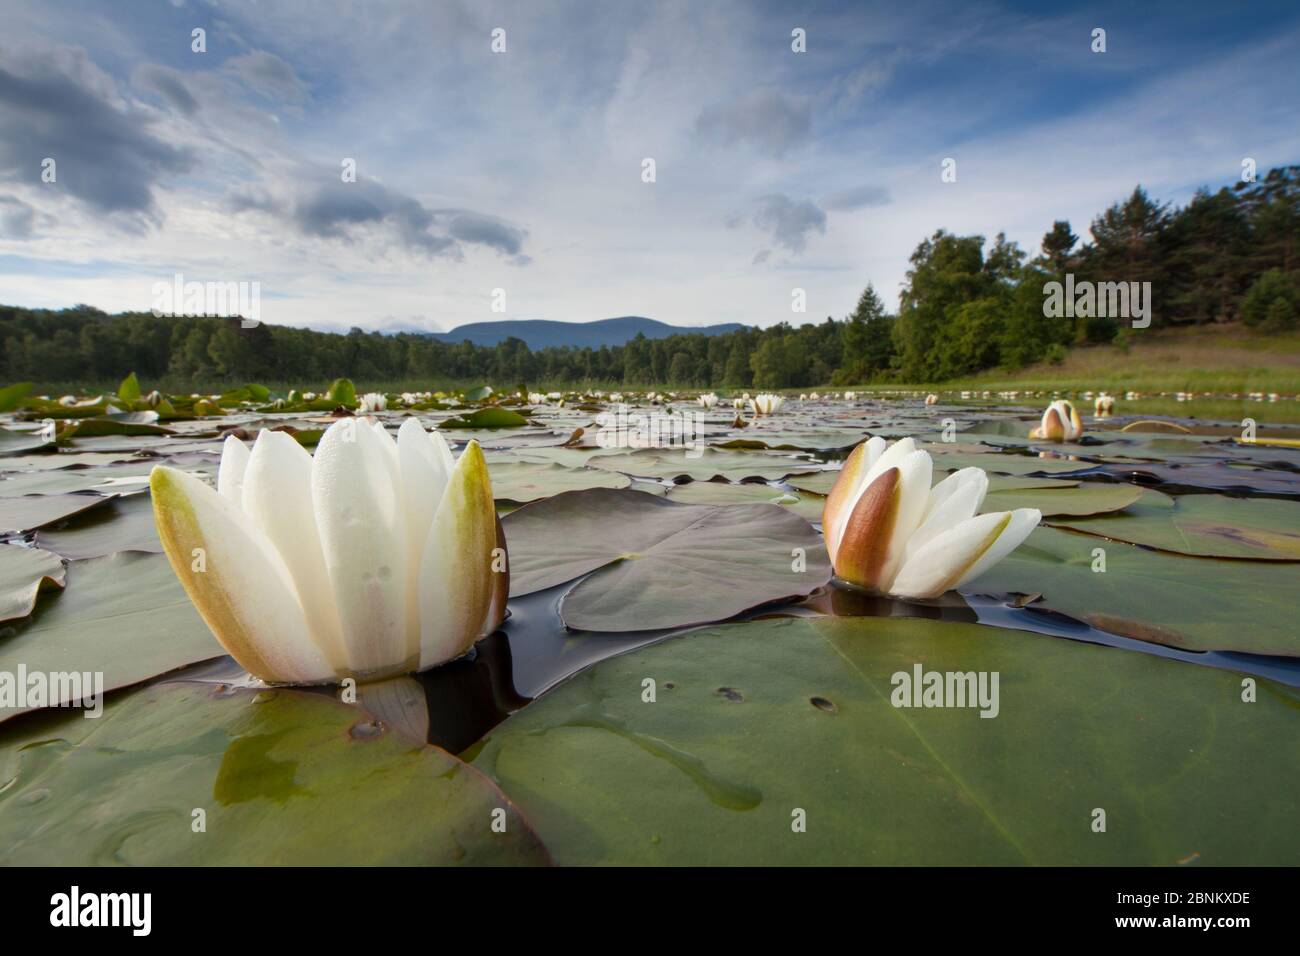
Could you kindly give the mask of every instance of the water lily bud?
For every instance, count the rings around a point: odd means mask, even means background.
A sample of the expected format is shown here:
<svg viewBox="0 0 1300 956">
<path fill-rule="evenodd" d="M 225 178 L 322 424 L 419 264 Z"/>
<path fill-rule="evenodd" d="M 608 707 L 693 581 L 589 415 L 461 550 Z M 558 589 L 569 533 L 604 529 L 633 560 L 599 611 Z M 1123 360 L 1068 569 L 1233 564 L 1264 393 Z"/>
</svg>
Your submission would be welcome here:
<svg viewBox="0 0 1300 956">
<path fill-rule="evenodd" d="M 1082 423 L 1077 411 L 1069 400 L 1054 400 L 1045 411 L 1038 427 L 1032 430 L 1029 435 L 1031 439 L 1055 442 L 1072 442 L 1082 435 L 1083 431 Z"/>
<path fill-rule="evenodd" d="M 262 430 L 251 451 L 234 436 L 226 439 L 216 490 L 195 476 L 167 466 L 154 467 L 150 480 L 155 518 L 164 551 L 194 605 L 225 649 L 253 675 L 272 683 L 316 683 L 351 677 L 364 681 L 427 668 L 463 655 L 479 635 L 494 628 L 503 612 L 502 577 L 493 565 L 506 560 L 486 464 L 478 444 L 472 440 L 457 461 L 439 432 L 427 433 L 415 418 L 407 418 L 395 439 L 380 425 L 353 418 L 336 422 L 323 434 L 314 457 L 286 432 Z M 203 571 L 193 571 L 192 554 L 201 548 L 206 558 Z"/>
<path fill-rule="evenodd" d="M 873 592 L 917 599 L 931 599 L 982 574 L 1017 547 L 1041 521 L 1041 513 L 1033 508 L 977 515 L 989 485 L 984 470 L 972 466 L 953 473 L 931 489 L 932 457 L 908 437 L 888 445 L 883 438 L 875 437 L 856 447 L 847 460 L 823 507 L 823 531 L 832 563 L 838 578 Z"/>
</svg>

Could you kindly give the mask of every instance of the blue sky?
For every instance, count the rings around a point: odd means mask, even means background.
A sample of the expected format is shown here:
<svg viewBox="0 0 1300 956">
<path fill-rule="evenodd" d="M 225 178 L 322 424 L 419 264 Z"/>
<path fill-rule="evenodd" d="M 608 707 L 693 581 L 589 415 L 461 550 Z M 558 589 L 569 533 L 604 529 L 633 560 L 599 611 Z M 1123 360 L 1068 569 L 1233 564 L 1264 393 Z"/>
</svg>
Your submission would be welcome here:
<svg viewBox="0 0 1300 956">
<path fill-rule="evenodd" d="M 585 321 L 636 313 L 681 325 L 736 321 L 760 325 L 846 315 L 868 280 L 893 305 L 912 249 L 937 228 L 990 236 L 1003 229 L 1032 253 L 1053 219 L 1064 217 L 1083 235 L 1091 218 L 1140 182 L 1157 198 L 1184 203 L 1197 186 L 1231 184 L 1249 156 L 1261 169 L 1300 161 L 1300 5 L 1293 3 L 800 3 L 704 2 L 505 3 L 180 0 L 101 2 L 7 0 L 0 49 L 0 302 L 57 307 L 85 301 L 111 311 L 150 308 L 153 284 L 180 271 L 186 279 L 261 282 L 264 321 L 324 328 L 443 328 L 501 317 Z M 791 313 L 794 288 L 806 290 L 807 314 Z M 792 29 L 806 30 L 807 53 L 791 51 Z M 41 161 L 56 159 L 57 181 L 41 182 Z M 940 181 L 946 157 L 957 160 L 957 182 Z M 341 182 L 343 159 L 356 160 L 357 182 Z M 493 29 L 505 29 L 506 53 L 491 52 Z M 1092 32 L 1106 30 L 1106 53 L 1092 53 Z M 656 182 L 641 181 L 645 157 L 656 161 Z M 505 290 L 505 314 L 491 312 L 494 289 Z M 193 29 L 205 30 L 206 52 L 191 50 Z"/>
</svg>

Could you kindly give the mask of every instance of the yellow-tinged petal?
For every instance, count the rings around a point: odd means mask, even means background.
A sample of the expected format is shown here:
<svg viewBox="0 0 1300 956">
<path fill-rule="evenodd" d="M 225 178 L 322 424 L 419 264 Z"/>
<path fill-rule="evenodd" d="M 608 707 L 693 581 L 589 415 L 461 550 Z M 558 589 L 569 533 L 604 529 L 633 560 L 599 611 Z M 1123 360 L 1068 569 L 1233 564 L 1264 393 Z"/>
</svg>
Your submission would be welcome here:
<svg viewBox="0 0 1300 956">
<path fill-rule="evenodd" d="M 195 607 L 223 647 L 249 672 L 268 682 L 315 683 L 331 679 L 335 674 L 313 641 L 290 574 L 268 541 L 251 527 L 240 508 L 199 479 L 175 469 L 157 465 L 149 476 L 156 524 L 165 554 Z"/>
<path fill-rule="evenodd" d="M 869 467 L 866 442 L 855 447 L 846 460 L 824 504 L 822 522 L 827 550 L 833 562 L 839 545 L 846 509 L 851 508 L 861 480 Z"/>
<path fill-rule="evenodd" d="M 923 599 L 933 598 L 978 576 L 1017 547 L 1039 522 L 1041 513 L 1033 509 L 1018 509 L 1013 512 L 999 512 L 973 516 L 934 538 L 911 554 L 893 583 L 890 593 L 900 597 Z"/>
<path fill-rule="evenodd" d="M 885 469 L 860 495 L 845 525 L 833 566 L 837 575 L 849 582 L 868 589 L 878 589 L 888 557 L 888 548 L 897 514 L 900 485 L 898 467 Z"/>
<path fill-rule="evenodd" d="M 510 580 L 506 539 L 503 526 L 498 515 L 496 521 L 496 530 L 499 566 L 494 565 L 493 576 L 493 590 L 486 617 L 480 631 L 479 636 L 487 636 L 496 630 L 505 620 L 509 593 Z"/>
<path fill-rule="evenodd" d="M 504 560 L 504 554 L 494 555 L 498 542 L 496 513 L 487 465 L 478 443 L 471 440 L 456 464 L 434 519 L 420 567 L 420 665 L 422 669 L 456 658 L 466 652 L 480 634 L 489 613 L 500 574 L 493 569 L 494 560 Z"/>
</svg>

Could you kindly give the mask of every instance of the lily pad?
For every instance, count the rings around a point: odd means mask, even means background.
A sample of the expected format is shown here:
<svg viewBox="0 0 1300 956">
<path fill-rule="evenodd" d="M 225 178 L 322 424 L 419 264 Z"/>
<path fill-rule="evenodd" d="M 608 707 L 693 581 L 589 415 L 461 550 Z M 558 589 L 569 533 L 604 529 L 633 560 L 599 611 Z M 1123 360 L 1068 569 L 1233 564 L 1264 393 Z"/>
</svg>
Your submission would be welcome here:
<svg viewBox="0 0 1300 956">
<path fill-rule="evenodd" d="M 37 531 L 35 539 L 37 545 L 70 560 L 93 558 L 121 551 L 141 551 L 159 553 L 162 549 L 156 527 L 150 495 L 146 493 L 115 498 L 102 507 L 74 517 L 58 529 Z"/>
<path fill-rule="evenodd" d="M 780 457 L 768 454 L 703 447 L 695 449 L 649 449 L 615 455 L 605 455 L 592 458 L 592 466 L 617 471 L 637 477 L 672 478 L 689 478 L 700 482 L 720 477 L 738 481 L 747 478 L 768 480 L 781 478 L 791 474 L 816 471 L 822 467 L 820 463 L 806 458 Z"/>
<path fill-rule="evenodd" d="M 1090 519 L 1056 520 L 1053 524 L 1090 534 L 1167 551 L 1200 556 L 1251 559 L 1261 561 L 1300 561 L 1300 502 L 1263 498 L 1239 498 L 1210 494 L 1190 494 L 1173 497 L 1157 493 L 1149 493 L 1119 514 Z"/>
<path fill-rule="evenodd" d="M 163 683 L 112 701 L 99 719 L 84 719 L 80 712 L 48 715 L 10 731 L 0 771 L 0 855 L 11 865 L 280 865 L 547 864 L 549 855 L 508 798 L 479 773 L 438 748 L 412 745 L 361 710 L 321 695 L 287 690 L 241 691 L 203 683 Z M 499 810 L 504 832 L 493 831 L 494 812 Z M 195 827 L 201 809 L 204 827 Z"/>
<path fill-rule="evenodd" d="M 1018 549 L 988 572 L 961 588 L 969 593 L 1042 595 L 1034 606 L 1058 611 L 1115 634 L 1194 651 L 1231 651 L 1300 657 L 1300 636 L 1295 629 L 1295 567 L 1287 564 L 1213 560 L 1157 551 L 1041 526 Z M 1104 565 L 1098 563 L 1097 548 L 1104 550 Z"/>
<path fill-rule="evenodd" d="M 26 532 L 56 522 L 107 503 L 111 497 L 86 494 L 62 494 L 58 495 L 28 495 L 17 497 L 0 497 L 0 533 Z"/>
<path fill-rule="evenodd" d="M 1171 865 L 1195 852 L 1204 863 L 1296 865 L 1300 860 L 1300 796 L 1293 783 L 1300 756 L 1300 691 L 1260 679 L 1256 703 L 1243 703 L 1241 678 L 1231 673 L 1109 648 L 983 626 L 917 619 L 795 619 L 764 620 L 699 631 L 603 661 L 518 713 L 494 730 L 472 761 L 510 793 L 561 864 Z M 890 700 L 918 666 L 927 671 L 1000 675 L 997 717 L 983 720 L 978 707 L 900 708 Z M 1106 813 L 1106 833 L 1092 831 L 1096 807 Z M 656 681 L 656 702 L 643 701 L 645 679 Z"/>
<path fill-rule="evenodd" d="M 14 673 L 21 662 L 29 672 L 75 671 L 103 672 L 106 691 L 124 687 L 184 666 L 223 655 L 223 649 L 199 617 L 163 555 L 123 552 L 68 565 L 66 590 L 39 602 L 34 614 L 12 636 L 0 641 L 0 671 Z M 29 708 L 0 708 L 0 721 L 7 720 Z"/>
<path fill-rule="evenodd" d="M 1086 516 L 1116 512 L 1128 507 L 1144 495 L 1144 490 L 1137 485 L 1093 482 L 1086 482 L 1073 487 L 990 490 L 981 509 L 985 512 L 1011 510 L 1019 508 L 1036 508 L 1045 516 Z"/>
<path fill-rule="evenodd" d="M 65 579 L 64 566 L 58 555 L 44 550 L 11 544 L 0 544 L 0 622 L 26 617 L 33 611 L 39 591 L 64 587 Z"/>
<path fill-rule="evenodd" d="M 688 504 L 738 504 L 761 503 L 776 504 L 789 509 L 809 522 L 821 522 L 824 500 L 821 496 L 786 492 L 763 483 L 743 483 L 704 481 L 694 481 L 674 486 L 669 490 L 670 500 Z"/>
<path fill-rule="evenodd" d="M 490 474 L 494 497 L 498 500 L 526 503 L 567 491 L 599 487 L 606 488 L 627 488 L 632 481 L 624 475 L 596 469 L 584 468 L 571 469 L 557 464 L 547 464 L 516 461 L 510 461 L 490 465 Z"/>
<path fill-rule="evenodd" d="M 438 427 L 448 429 L 507 428 L 519 427 L 529 423 L 528 419 L 516 412 L 501 407 L 490 407 L 478 409 L 465 415 L 445 420 Z"/>
<path fill-rule="evenodd" d="M 517 597 L 588 575 L 563 596 L 558 609 L 566 625 L 579 629 L 615 632 L 679 627 L 724 619 L 764 603 L 805 595 L 826 583 L 830 575 L 829 560 L 819 535 L 804 520 L 776 505 L 688 505 L 634 491 L 596 489 L 566 493 L 522 507 L 503 519 L 510 555 L 511 595 Z"/>
<path fill-rule="evenodd" d="M 25 454 L 35 450 L 55 446 L 53 438 L 37 430 L 31 430 L 19 431 L 0 427 L 0 455 L 6 456 L 11 455 Z"/>
</svg>

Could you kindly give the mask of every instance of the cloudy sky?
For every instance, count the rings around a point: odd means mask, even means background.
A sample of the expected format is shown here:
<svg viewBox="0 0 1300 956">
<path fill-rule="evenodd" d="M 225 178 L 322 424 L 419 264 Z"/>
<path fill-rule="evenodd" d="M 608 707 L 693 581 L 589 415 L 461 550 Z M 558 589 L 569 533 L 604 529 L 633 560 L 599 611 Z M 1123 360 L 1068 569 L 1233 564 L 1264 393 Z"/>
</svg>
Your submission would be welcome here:
<svg viewBox="0 0 1300 956">
<path fill-rule="evenodd" d="M 913 247 L 935 229 L 1011 236 L 1032 252 L 1054 218 L 1067 217 L 1081 233 L 1095 213 L 1142 182 L 1156 197 L 1185 203 L 1197 186 L 1231 184 L 1251 156 L 1262 170 L 1300 160 L 1300 6 L 1292 2 L 993 3 L 959 2 L 818 3 L 663 0 L 589 2 L 170 0 L 4 0 L 0 56 L 0 302 L 57 308 L 84 301 L 109 311 L 151 308 L 154 284 L 180 272 L 187 280 L 261 282 L 263 321 L 327 329 L 416 327 L 434 330 L 503 317 L 583 321 L 634 313 L 685 326 L 730 321 L 762 325 L 846 315 L 869 280 L 893 306 Z M 806 289 L 807 315 L 791 314 L 792 289 Z M 941 182 L 943 159 L 956 159 L 957 182 Z M 505 289 L 505 315 L 492 312 L 493 289 Z M 1096 27 L 1105 29 L 1106 53 L 1091 52 Z M 793 30 L 806 31 L 806 53 L 792 51 Z M 344 160 L 355 160 L 356 182 L 342 182 Z M 55 159 L 55 182 L 41 180 L 45 159 Z M 505 53 L 492 51 L 495 29 L 504 30 Z M 654 159 L 655 182 L 642 181 L 645 159 Z M 205 52 L 194 52 L 194 30 L 204 30 Z"/>
</svg>

